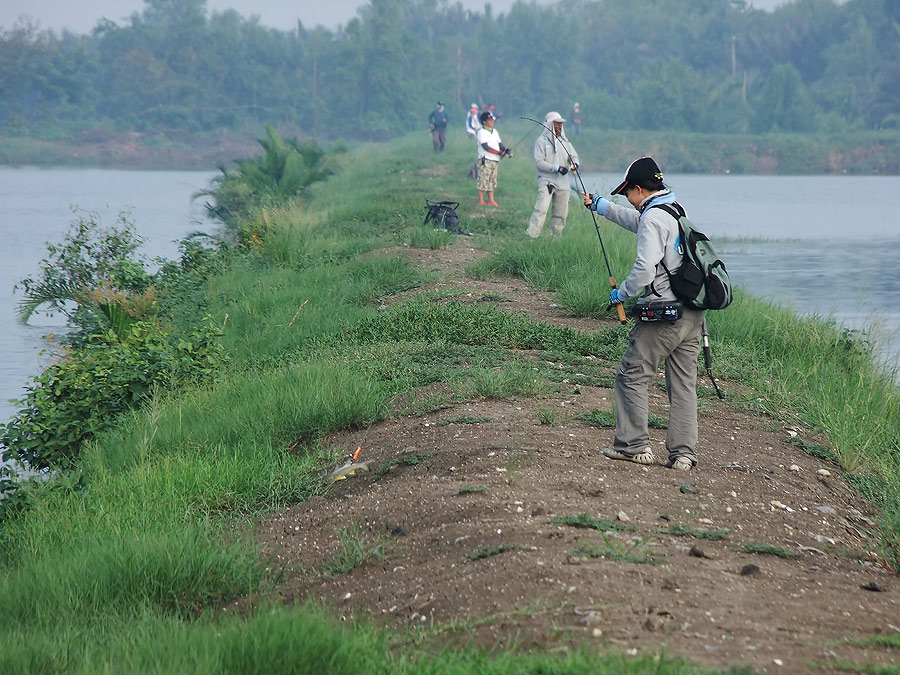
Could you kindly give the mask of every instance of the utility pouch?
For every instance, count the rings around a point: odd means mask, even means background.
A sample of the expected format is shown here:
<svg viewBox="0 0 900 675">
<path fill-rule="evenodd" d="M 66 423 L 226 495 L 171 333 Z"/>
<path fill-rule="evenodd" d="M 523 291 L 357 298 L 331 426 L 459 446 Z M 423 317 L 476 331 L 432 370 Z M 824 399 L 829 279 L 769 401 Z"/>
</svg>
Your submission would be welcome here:
<svg viewBox="0 0 900 675">
<path fill-rule="evenodd" d="M 662 302 L 644 303 L 639 303 L 635 305 L 635 309 L 636 317 L 641 321 L 650 322 L 667 321 L 671 322 L 676 321 L 682 317 L 684 310 L 684 304 L 679 301 L 660 301 Z"/>
</svg>

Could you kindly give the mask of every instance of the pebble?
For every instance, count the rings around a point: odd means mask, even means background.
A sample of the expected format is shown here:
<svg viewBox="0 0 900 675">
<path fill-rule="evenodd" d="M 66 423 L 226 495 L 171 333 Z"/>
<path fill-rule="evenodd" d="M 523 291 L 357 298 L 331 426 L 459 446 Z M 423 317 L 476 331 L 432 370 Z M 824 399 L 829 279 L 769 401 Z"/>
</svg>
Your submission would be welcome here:
<svg viewBox="0 0 900 675">
<path fill-rule="evenodd" d="M 680 492 L 686 494 L 695 494 L 697 491 L 695 487 L 690 483 L 686 483 L 688 482 L 682 484 L 680 488 Z"/>
<path fill-rule="evenodd" d="M 630 521 L 630 517 L 623 511 L 619 511 L 617 515 L 617 519 L 622 522 L 628 522 Z"/>
<path fill-rule="evenodd" d="M 695 545 L 690 548 L 690 555 L 698 558 L 707 559 L 711 560 L 715 558 L 710 554 L 698 546 Z"/>
<path fill-rule="evenodd" d="M 797 465 L 796 464 L 792 464 L 788 469 L 792 472 L 800 472 L 801 468 Z"/>
<path fill-rule="evenodd" d="M 861 586 L 861 588 L 868 591 L 877 592 L 884 592 L 885 589 L 878 583 L 873 581 L 869 581 L 869 582 Z"/>
<path fill-rule="evenodd" d="M 748 564 L 743 567 L 740 572 L 740 576 L 755 576 L 760 572 L 760 568 L 756 565 L 752 564 Z"/>
<path fill-rule="evenodd" d="M 822 468 L 816 471 L 817 476 L 824 478 L 830 477 L 831 476 L 831 472 L 826 469 Z"/>
</svg>

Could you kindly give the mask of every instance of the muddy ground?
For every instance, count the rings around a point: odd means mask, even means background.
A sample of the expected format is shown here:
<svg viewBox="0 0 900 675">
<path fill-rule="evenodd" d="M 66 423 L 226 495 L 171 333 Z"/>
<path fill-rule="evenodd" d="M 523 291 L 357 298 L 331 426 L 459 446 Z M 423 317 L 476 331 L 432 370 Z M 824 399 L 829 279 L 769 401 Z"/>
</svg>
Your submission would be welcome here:
<svg viewBox="0 0 900 675">
<path fill-rule="evenodd" d="M 808 438 L 809 430 L 789 426 L 712 397 L 700 400 L 699 466 L 689 474 L 665 469 L 665 429 L 650 429 L 658 464 L 646 467 L 605 459 L 600 452 L 613 441 L 613 427 L 592 427 L 576 418 L 577 413 L 612 409 L 612 389 L 564 385 L 560 393 L 516 400 L 477 400 L 415 417 L 396 417 L 367 429 L 337 433 L 327 440 L 372 462 L 372 470 L 336 483 L 328 494 L 279 512 L 259 524 L 256 534 L 282 576 L 279 590 L 286 604 L 314 598 L 347 620 L 364 615 L 389 628 L 437 644 L 553 649 L 583 644 L 630 653 L 667 653 L 710 668 L 746 664 L 760 672 L 826 672 L 842 661 L 899 664 L 897 651 L 850 645 L 845 639 L 900 632 L 900 580 L 874 563 L 876 511 L 847 484 L 838 467 L 803 452 L 791 438 Z M 427 289 L 469 287 L 474 296 L 503 294 L 501 307 L 556 324 L 593 331 L 611 324 L 566 316 L 549 294 L 530 291 L 520 279 L 480 281 L 464 278 L 464 266 L 483 254 L 463 237 L 445 250 L 406 249 L 403 253 L 442 273 L 440 280 Z M 379 545 L 384 555 L 336 577 L 319 574 L 335 561 L 348 526 L 371 546 Z M 652 412 L 665 418 L 668 407 L 663 389 L 652 388 Z M 577 518 L 592 519 L 597 528 L 566 524 Z"/>
</svg>

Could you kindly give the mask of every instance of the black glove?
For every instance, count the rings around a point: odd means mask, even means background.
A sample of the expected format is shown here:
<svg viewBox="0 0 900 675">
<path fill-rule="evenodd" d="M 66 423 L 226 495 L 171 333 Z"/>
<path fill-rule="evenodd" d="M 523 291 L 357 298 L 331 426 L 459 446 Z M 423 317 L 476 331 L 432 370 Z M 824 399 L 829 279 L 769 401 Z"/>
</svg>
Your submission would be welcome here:
<svg viewBox="0 0 900 675">
<path fill-rule="evenodd" d="M 562 175 L 566 175 L 568 173 L 568 169 L 566 166 L 560 165 L 557 169 L 558 173 Z"/>
</svg>

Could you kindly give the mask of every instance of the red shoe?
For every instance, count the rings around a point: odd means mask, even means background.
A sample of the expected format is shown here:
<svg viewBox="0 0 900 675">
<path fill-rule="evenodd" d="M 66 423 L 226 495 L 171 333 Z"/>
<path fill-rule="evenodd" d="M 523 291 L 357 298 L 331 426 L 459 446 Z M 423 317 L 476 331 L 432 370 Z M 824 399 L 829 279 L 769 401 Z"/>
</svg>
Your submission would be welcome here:
<svg viewBox="0 0 900 675">
<path fill-rule="evenodd" d="M 487 203 L 487 206 L 498 207 L 499 207 L 499 204 L 494 201 L 492 201 Z"/>
<path fill-rule="evenodd" d="M 485 205 L 485 201 L 483 200 L 482 200 L 478 202 L 479 207 L 480 206 L 484 206 Z"/>
</svg>

